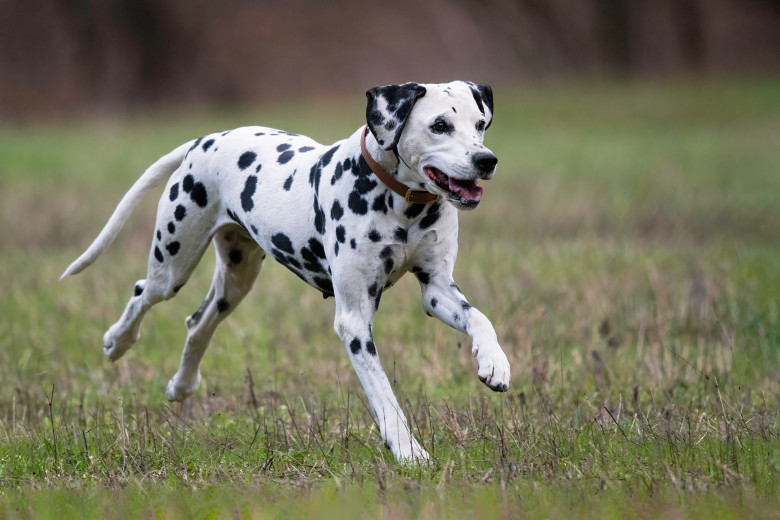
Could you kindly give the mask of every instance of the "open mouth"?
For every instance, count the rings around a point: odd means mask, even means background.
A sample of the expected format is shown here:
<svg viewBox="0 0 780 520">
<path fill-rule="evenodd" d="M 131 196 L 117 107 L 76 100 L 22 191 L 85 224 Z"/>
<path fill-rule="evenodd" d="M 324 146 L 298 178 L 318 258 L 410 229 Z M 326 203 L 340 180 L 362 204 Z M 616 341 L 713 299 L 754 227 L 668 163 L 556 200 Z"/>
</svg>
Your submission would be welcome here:
<svg viewBox="0 0 780 520">
<path fill-rule="evenodd" d="M 479 202 L 484 188 L 479 186 L 475 180 L 456 179 L 447 175 L 437 168 L 431 166 L 427 166 L 423 168 L 424 173 L 441 189 L 445 190 L 454 201 L 469 204 L 475 204 Z"/>
</svg>

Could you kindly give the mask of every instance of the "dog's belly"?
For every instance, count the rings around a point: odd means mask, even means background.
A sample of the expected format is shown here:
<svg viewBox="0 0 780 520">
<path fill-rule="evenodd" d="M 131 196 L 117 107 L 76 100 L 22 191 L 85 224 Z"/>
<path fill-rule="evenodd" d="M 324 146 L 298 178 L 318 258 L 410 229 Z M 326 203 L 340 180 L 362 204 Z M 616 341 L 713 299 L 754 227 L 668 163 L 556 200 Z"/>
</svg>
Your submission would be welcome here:
<svg viewBox="0 0 780 520">
<path fill-rule="evenodd" d="M 312 169 L 317 166 L 322 156 L 329 148 L 305 137 L 263 127 L 245 127 L 220 135 L 214 144 L 217 148 L 207 164 L 211 180 L 221 197 L 225 210 L 220 221 L 230 220 L 242 226 L 265 251 L 307 283 L 322 292 L 325 297 L 334 295 L 330 267 L 325 253 L 324 234 L 325 214 L 311 178 Z"/>
</svg>

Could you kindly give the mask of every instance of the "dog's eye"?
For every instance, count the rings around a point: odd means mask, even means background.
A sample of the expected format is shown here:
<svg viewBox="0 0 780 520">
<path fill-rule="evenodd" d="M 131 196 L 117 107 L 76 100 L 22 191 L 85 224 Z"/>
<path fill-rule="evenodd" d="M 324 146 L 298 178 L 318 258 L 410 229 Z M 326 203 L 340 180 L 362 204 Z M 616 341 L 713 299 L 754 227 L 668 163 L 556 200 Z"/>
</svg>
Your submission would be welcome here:
<svg viewBox="0 0 780 520">
<path fill-rule="evenodd" d="M 432 125 L 432 129 L 434 132 L 441 133 L 445 132 L 448 128 L 448 126 L 446 122 L 440 120 L 436 122 Z"/>
<path fill-rule="evenodd" d="M 478 132 L 482 132 L 485 130 L 486 124 L 485 120 L 481 120 L 477 122 L 476 127 L 476 128 Z"/>
</svg>

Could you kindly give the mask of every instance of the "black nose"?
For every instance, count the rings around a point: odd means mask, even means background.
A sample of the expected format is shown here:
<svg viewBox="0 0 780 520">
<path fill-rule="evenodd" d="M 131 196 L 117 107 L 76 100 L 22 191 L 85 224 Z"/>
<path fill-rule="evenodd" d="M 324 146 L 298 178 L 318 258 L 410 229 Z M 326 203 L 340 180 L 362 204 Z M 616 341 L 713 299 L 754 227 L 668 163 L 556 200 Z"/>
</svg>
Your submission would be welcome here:
<svg viewBox="0 0 780 520">
<path fill-rule="evenodd" d="M 478 153 L 473 156 L 473 162 L 476 168 L 482 172 L 487 173 L 491 173 L 495 167 L 498 161 L 497 157 L 491 153 Z"/>
</svg>

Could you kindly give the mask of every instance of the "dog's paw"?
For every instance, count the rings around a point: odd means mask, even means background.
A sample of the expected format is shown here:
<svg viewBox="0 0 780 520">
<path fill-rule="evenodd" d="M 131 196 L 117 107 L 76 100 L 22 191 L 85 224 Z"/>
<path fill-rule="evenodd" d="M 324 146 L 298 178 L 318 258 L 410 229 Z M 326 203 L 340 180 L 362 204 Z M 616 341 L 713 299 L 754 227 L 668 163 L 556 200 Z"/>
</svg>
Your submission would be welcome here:
<svg viewBox="0 0 780 520">
<path fill-rule="evenodd" d="M 166 396 L 169 401 L 182 401 L 197 391 L 201 382 L 201 376 L 199 372 L 193 382 L 184 380 L 176 374 L 168 383 L 166 390 Z"/>
<path fill-rule="evenodd" d="M 478 378 L 493 391 L 504 392 L 508 390 L 510 379 L 510 366 L 506 356 L 498 345 L 493 348 L 481 348 L 475 345 L 472 351 L 478 362 Z"/>
<path fill-rule="evenodd" d="M 138 339 L 138 335 L 130 333 L 123 336 L 115 334 L 113 325 L 105 334 L 103 338 L 103 346 L 104 354 L 113 362 L 121 358 L 127 350 L 129 350 Z"/>
<path fill-rule="evenodd" d="M 426 450 L 420 446 L 416 440 L 412 438 L 410 442 L 406 442 L 396 446 L 389 446 L 399 463 L 407 465 L 424 463 L 428 461 L 430 457 Z"/>
</svg>

